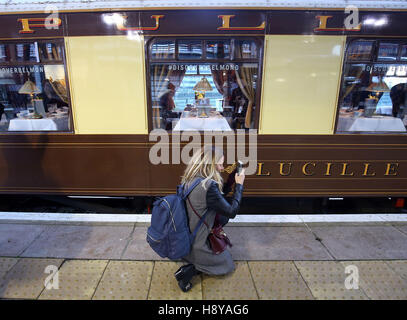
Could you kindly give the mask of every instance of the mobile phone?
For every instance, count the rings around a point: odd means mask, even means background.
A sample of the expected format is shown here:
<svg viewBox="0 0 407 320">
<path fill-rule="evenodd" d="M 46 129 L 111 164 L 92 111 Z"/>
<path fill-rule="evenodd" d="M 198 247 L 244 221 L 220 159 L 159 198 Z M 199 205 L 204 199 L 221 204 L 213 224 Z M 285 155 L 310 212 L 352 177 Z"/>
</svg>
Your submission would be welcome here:
<svg viewBox="0 0 407 320">
<path fill-rule="evenodd" d="M 239 160 L 238 160 L 236 168 L 237 169 L 237 173 L 239 176 L 243 168 L 243 162 Z"/>
</svg>

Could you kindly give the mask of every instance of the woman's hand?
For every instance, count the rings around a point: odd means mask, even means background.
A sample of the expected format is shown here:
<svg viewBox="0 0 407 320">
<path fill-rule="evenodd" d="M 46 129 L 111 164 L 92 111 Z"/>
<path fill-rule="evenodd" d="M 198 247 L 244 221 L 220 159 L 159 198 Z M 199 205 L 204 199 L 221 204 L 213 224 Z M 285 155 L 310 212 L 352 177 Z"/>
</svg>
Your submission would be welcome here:
<svg viewBox="0 0 407 320">
<path fill-rule="evenodd" d="M 235 180 L 236 184 L 240 184 L 243 185 L 245 177 L 245 169 L 241 169 L 243 170 L 241 172 L 239 176 L 236 172 L 235 176 Z"/>
</svg>

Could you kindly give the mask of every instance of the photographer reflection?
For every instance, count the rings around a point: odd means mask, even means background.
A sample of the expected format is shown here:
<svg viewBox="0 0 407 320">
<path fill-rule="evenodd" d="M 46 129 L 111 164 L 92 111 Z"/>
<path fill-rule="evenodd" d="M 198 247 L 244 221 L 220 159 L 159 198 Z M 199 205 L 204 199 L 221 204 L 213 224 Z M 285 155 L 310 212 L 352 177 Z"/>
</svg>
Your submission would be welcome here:
<svg viewBox="0 0 407 320">
<path fill-rule="evenodd" d="M 175 104 L 174 100 L 175 92 L 175 85 L 170 82 L 169 82 L 167 86 L 167 91 L 161 96 L 159 101 L 160 109 L 160 117 L 162 118 L 163 128 L 163 129 L 167 130 L 171 130 L 171 121 L 170 119 L 174 118 L 178 118 L 178 114 L 172 111 L 173 110 L 175 109 Z"/>
<path fill-rule="evenodd" d="M 231 99 L 231 104 L 233 107 L 233 129 L 238 129 L 245 128 L 245 118 L 247 110 L 248 105 L 248 101 L 247 99 L 244 95 L 240 87 L 236 87 L 232 92 Z"/>
<path fill-rule="evenodd" d="M 391 88 L 390 95 L 390 97 L 392 101 L 392 113 L 393 117 L 397 117 L 403 119 L 405 114 L 406 114 L 407 94 L 407 84 L 405 83 L 399 83 Z"/>
</svg>

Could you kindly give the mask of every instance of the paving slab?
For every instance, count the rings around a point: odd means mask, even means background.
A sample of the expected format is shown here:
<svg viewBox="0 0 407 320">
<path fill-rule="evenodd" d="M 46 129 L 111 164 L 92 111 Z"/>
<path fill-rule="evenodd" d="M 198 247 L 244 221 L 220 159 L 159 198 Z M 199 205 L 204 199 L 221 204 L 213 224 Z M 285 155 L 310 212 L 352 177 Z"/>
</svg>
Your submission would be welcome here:
<svg viewBox="0 0 407 320">
<path fill-rule="evenodd" d="M 27 257 L 43 257 L 97 259 L 118 259 L 125 247 L 132 230 L 132 226 L 73 226 L 60 225 L 50 227 L 41 234 L 27 249 L 22 256 Z"/>
<path fill-rule="evenodd" d="M 390 261 L 386 261 L 387 264 L 399 275 L 404 279 L 407 280 L 407 261 L 405 260 L 394 260 Z"/>
<path fill-rule="evenodd" d="M 18 262 L 18 258 L 0 258 L 0 279 L 4 278 L 4 277 L 9 270 Z M 0 282 L 1 284 L 1 279 Z"/>
<path fill-rule="evenodd" d="M 153 261 L 110 261 L 99 284 L 93 297 L 94 300 L 147 300 L 154 263 Z"/>
<path fill-rule="evenodd" d="M 370 298 L 376 300 L 407 300 L 407 280 L 401 278 L 391 267 L 387 265 L 385 261 L 347 261 L 345 262 L 341 262 L 342 265 L 355 265 L 358 269 L 359 281 L 359 285 Z"/>
<path fill-rule="evenodd" d="M 34 225 L 28 224 L 24 225 L 20 224 L 0 224 L 0 256 L 19 256 L 48 226 L 40 225 Z"/>
<path fill-rule="evenodd" d="M 103 272 L 107 266 L 108 260 L 68 260 L 62 265 L 58 273 L 58 281 L 59 279 L 58 289 L 45 289 L 40 295 L 39 299 L 54 300 L 87 300 L 91 299 L 102 276 Z"/>
<path fill-rule="evenodd" d="M 140 226 L 141 227 L 136 227 L 132 237 L 126 250 L 123 254 L 122 259 L 131 260 L 168 260 L 163 258 L 162 258 L 152 250 L 152 249 L 149 245 L 146 240 L 146 236 L 148 227 Z"/>
<path fill-rule="evenodd" d="M 397 228 L 400 232 L 401 232 L 407 235 L 407 225 L 403 226 L 400 226 L 398 225 L 393 227 Z"/>
<path fill-rule="evenodd" d="M 308 231 L 306 227 L 225 227 L 224 230 L 228 235 L 233 245 L 231 249 L 232 256 L 236 260 L 332 260 L 329 254 L 319 241 L 316 241 L 314 236 Z"/>
<path fill-rule="evenodd" d="M 55 269 L 59 268 L 63 261 L 62 259 L 34 259 L 22 258 L 17 262 L 1 280 L 0 289 L 0 298 L 13 298 L 36 299 L 45 287 L 45 281 L 53 274 L 49 272 L 46 272 L 46 268 L 53 265 Z"/>
<path fill-rule="evenodd" d="M 311 293 L 295 266 L 293 262 L 289 261 L 285 262 L 281 261 L 249 261 L 248 264 L 260 299 L 269 300 L 310 300 L 314 298 Z"/>
<path fill-rule="evenodd" d="M 294 262 L 315 298 L 319 300 L 366 300 L 368 298 L 361 288 L 355 289 L 347 289 L 345 286 L 345 280 L 350 275 L 345 273 L 345 267 L 338 262 L 334 261 L 296 261 Z"/>
<path fill-rule="evenodd" d="M 407 259 L 407 236 L 391 226 L 347 226 L 349 227 L 336 226 L 332 227 L 312 227 L 312 230 L 321 238 L 323 243 L 335 258 L 340 260 L 391 259 Z"/>
<path fill-rule="evenodd" d="M 235 262 L 236 270 L 228 275 L 216 276 L 203 275 L 202 280 L 202 284 L 203 300 L 258 300 L 258 296 L 250 272 L 248 265 L 246 261 Z"/>
<path fill-rule="evenodd" d="M 194 276 L 191 282 L 193 286 L 191 290 L 187 292 L 183 292 L 179 287 L 174 275 L 174 274 L 183 263 L 179 262 L 171 262 L 155 261 L 152 276 L 151 284 L 148 297 L 149 300 L 201 300 L 202 298 L 201 276 Z"/>
</svg>

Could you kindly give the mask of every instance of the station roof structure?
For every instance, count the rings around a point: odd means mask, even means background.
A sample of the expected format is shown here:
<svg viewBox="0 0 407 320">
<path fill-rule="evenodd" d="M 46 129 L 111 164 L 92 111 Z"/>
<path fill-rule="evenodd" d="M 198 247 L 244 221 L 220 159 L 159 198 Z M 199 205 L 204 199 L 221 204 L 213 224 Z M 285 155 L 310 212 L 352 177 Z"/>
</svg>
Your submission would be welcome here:
<svg viewBox="0 0 407 320">
<path fill-rule="evenodd" d="M 205 1 L 199 0 L 135 0 L 131 1 L 127 0 L 0 0 L 0 13 L 15 12 L 36 12 L 46 10 L 47 7 L 53 6 L 53 11 L 56 7 L 59 11 L 104 9 L 108 10 L 129 9 L 151 9 L 164 8 L 168 9 L 187 8 L 240 8 L 238 9 L 251 8 L 277 9 L 286 8 L 300 8 L 341 9 L 350 6 L 355 6 L 360 9 L 373 9 L 392 10 L 407 9 L 407 0 L 306 0 L 209 0 Z"/>
</svg>

